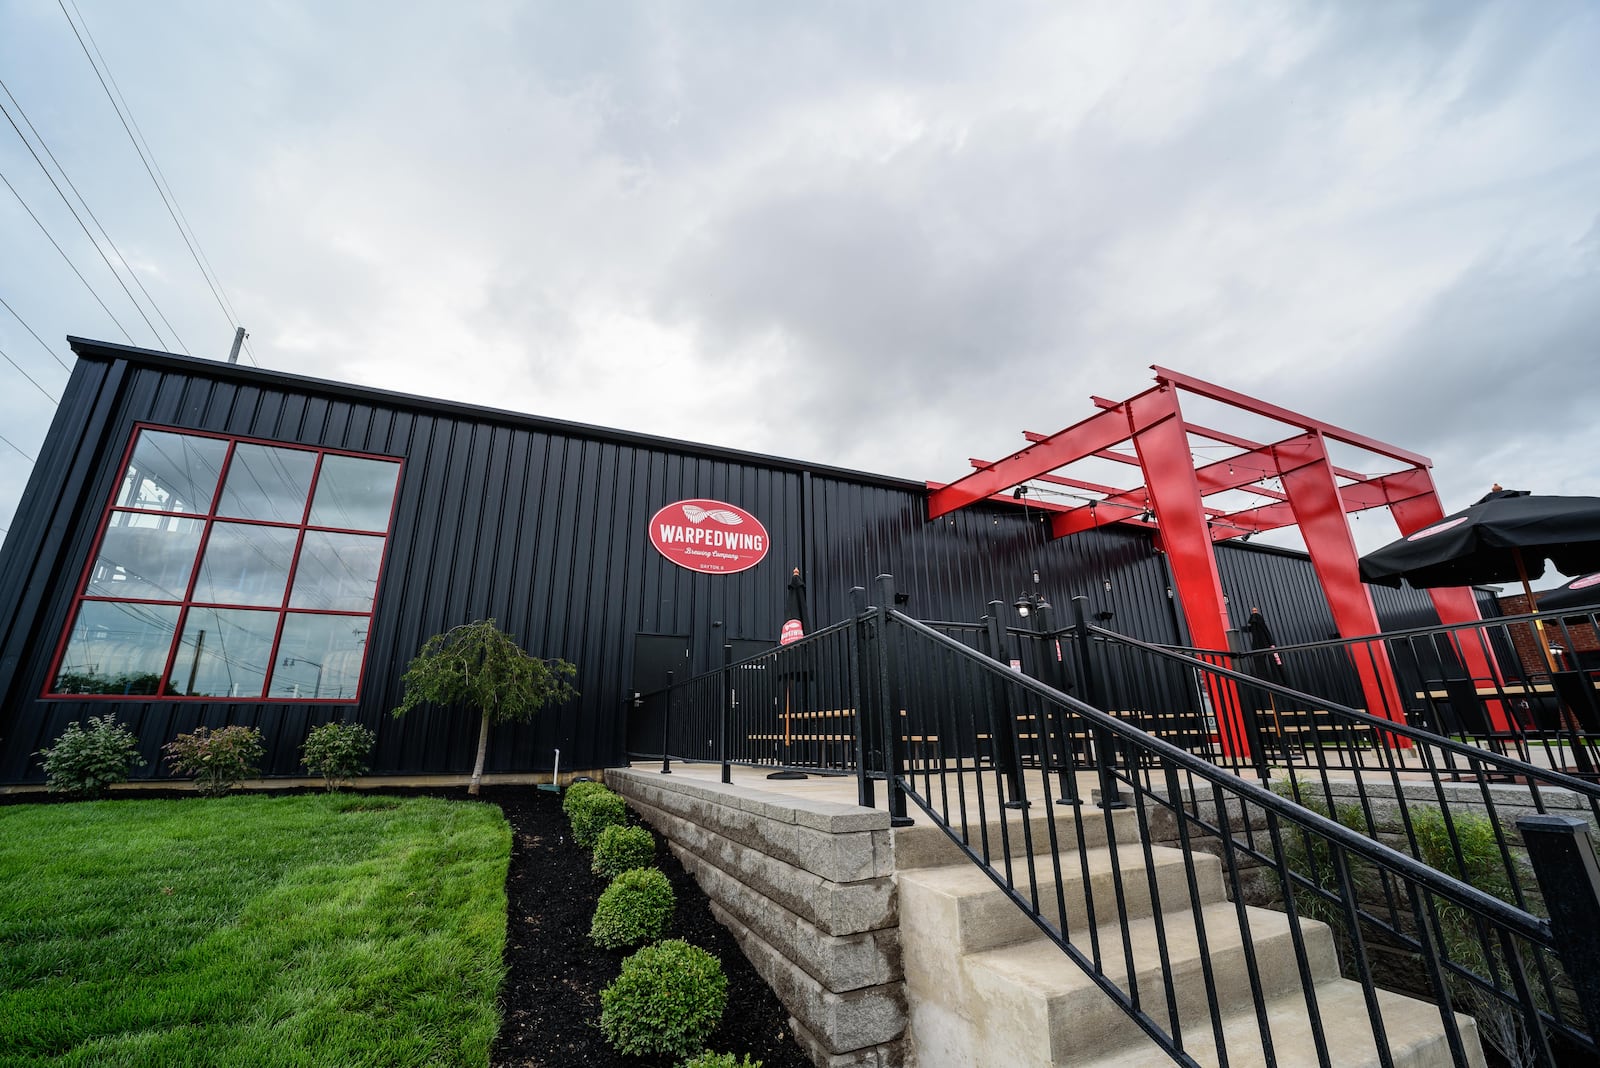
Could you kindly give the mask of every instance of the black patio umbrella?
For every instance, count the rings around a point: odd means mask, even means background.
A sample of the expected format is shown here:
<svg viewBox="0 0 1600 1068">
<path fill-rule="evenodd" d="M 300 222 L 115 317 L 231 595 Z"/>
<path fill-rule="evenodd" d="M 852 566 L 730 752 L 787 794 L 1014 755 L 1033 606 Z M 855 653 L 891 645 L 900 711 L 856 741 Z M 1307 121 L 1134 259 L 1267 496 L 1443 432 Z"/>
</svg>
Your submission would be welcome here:
<svg viewBox="0 0 1600 1068">
<path fill-rule="evenodd" d="M 1548 559 L 1561 574 L 1577 575 L 1600 570 L 1600 498 L 1539 495 L 1496 489 L 1473 505 L 1364 556 L 1360 561 L 1361 579 L 1368 583 L 1399 587 L 1403 580 L 1418 589 L 1520 581 L 1533 604 L 1528 580 L 1542 576 Z"/>
<path fill-rule="evenodd" d="M 786 596 L 785 621 L 780 633 L 780 645 L 787 645 L 802 639 L 809 628 L 806 604 L 806 588 L 798 566 L 793 571 L 787 587 Z M 804 667 L 792 667 L 785 670 L 784 700 L 783 757 L 785 762 L 789 761 L 792 738 L 791 725 L 794 682 L 798 679 L 803 686 L 807 672 Z M 803 773 L 792 771 L 779 771 L 768 774 L 768 779 L 803 779 L 809 777 Z"/>
<path fill-rule="evenodd" d="M 1549 611 L 1600 606 L 1600 571 L 1580 576 L 1559 587 L 1538 594 L 1537 603 L 1540 611 Z"/>
<path fill-rule="evenodd" d="M 787 587 L 785 621 L 780 636 L 780 644 L 788 644 L 803 637 L 809 628 L 806 600 L 806 588 L 798 567 L 795 567 Z"/>
</svg>

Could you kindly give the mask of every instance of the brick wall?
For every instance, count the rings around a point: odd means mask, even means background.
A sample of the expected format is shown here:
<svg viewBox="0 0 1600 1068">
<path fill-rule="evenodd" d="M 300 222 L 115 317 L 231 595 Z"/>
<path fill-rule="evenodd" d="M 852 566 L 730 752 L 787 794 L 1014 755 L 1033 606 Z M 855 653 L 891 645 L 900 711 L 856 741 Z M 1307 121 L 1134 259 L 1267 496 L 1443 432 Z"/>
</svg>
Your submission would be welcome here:
<svg viewBox="0 0 1600 1068">
<path fill-rule="evenodd" d="M 1578 666 L 1574 654 L 1600 652 L 1600 640 L 1593 626 L 1573 620 L 1571 625 L 1563 624 L 1558 614 L 1551 617 L 1544 627 L 1546 644 L 1558 646 L 1572 655 L 1557 659 L 1557 669 L 1570 669 Z M 1534 625 L 1530 623 L 1507 626 L 1524 671 L 1528 675 L 1548 673 L 1548 666 Z M 1525 594 L 1499 597 L 1502 610 L 1509 615 L 1525 614 L 1531 611 Z"/>
</svg>

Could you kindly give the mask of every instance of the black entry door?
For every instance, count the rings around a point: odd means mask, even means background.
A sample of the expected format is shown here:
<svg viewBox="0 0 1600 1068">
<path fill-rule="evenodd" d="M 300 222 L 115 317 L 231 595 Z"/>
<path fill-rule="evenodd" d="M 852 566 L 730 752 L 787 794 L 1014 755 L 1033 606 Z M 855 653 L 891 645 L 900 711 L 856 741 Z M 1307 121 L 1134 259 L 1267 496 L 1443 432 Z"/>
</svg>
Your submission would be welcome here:
<svg viewBox="0 0 1600 1068">
<path fill-rule="evenodd" d="M 663 689 L 669 684 L 669 672 L 673 680 L 681 681 L 691 676 L 690 639 L 687 635 L 642 634 L 636 634 L 635 657 L 632 689 L 635 696 Z"/>
</svg>

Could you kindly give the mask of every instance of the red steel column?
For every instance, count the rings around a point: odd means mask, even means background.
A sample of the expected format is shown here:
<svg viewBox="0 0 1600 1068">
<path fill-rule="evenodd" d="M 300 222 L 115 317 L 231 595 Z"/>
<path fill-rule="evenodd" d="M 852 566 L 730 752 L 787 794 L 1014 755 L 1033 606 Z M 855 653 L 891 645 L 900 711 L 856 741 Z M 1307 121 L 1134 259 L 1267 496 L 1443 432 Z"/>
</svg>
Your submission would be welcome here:
<svg viewBox="0 0 1600 1068">
<path fill-rule="evenodd" d="M 1194 645 L 1203 649 L 1228 650 L 1229 622 L 1199 486 L 1175 388 L 1166 386 L 1132 399 L 1127 406 L 1134 441 L 1162 539 L 1174 577 L 1177 595 Z M 1213 709 L 1218 718 L 1223 753 L 1233 756 L 1249 755 L 1249 748 L 1236 689 L 1230 681 L 1208 681 Z"/>
<path fill-rule="evenodd" d="M 1390 510 L 1402 536 L 1408 536 L 1443 518 L 1445 514 L 1429 475 L 1427 493 L 1390 505 Z M 1454 642 L 1464 665 L 1471 679 L 1500 681 L 1502 676 L 1482 629 L 1463 630 Z M 1474 594 L 1468 587 L 1442 587 L 1427 590 L 1442 624 L 1448 625 L 1474 623 L 1481 620 Z M 1511 730 L 1514 724 L 1500 701 L 1487 701 L 1486 706 L 1493 725 L 1499 730 Z"/>
<path fill-rule="evenodd" d="M 1360 579 L 1358 554 L 1345 513 L 1339 488 L 1321 431 L 1313 431 L 1304 438 L 1275 448 L 1281 481 L 1330 608 L 1339 634 L 1346 639 L 1378 634 L 1381 630 L 1369 591 Z M 1405 722 L 1404 708 L 1386 650 L 1380 642 L 1374 656 L 1353 656 L 1369 712 L 1397 722 Z"/>
</svg>

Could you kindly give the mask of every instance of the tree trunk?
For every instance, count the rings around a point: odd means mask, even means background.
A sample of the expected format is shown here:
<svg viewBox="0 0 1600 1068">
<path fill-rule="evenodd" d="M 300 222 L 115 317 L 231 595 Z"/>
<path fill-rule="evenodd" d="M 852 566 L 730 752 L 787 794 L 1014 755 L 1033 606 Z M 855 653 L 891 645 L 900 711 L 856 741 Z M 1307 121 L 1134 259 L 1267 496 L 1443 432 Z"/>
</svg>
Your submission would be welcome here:
<svg viewBox="0 0 1600 1068">
<path fill-rule="evenodd" d="M 475 763 L 468 788 L 469 795 L 478 796 L 486 757 L 490 726 L 490 719 L 486 710 L 482 716 L 482 720 Z"/>
</svg>

